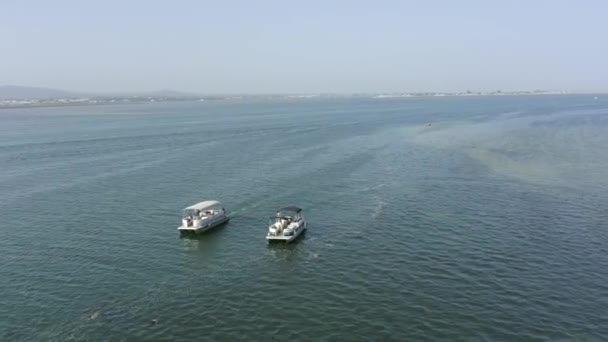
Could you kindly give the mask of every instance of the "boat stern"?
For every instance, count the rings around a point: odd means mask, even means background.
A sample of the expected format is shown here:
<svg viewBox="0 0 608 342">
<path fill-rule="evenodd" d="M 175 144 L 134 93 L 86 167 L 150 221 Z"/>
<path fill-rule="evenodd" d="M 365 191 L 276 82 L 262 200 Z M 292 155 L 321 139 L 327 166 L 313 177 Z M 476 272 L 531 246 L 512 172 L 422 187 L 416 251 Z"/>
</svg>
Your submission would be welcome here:
<svg viewBox="0 0 608 342">
<path fill-rule="evenodd" d="M 176 229 L 181 233 L 187 234 L 190 233 L 194 233 L 194 234 L 198 233 L 201 229 L 202 228 L 188 227 L 180 226 Z"/>
</svg>

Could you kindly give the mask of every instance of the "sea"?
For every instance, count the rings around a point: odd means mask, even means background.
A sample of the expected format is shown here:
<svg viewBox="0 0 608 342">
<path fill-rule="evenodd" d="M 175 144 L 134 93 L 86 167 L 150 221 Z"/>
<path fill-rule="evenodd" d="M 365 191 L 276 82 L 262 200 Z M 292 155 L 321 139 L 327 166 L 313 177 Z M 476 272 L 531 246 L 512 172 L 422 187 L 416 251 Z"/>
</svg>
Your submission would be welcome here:
<svg viewBox="0 0 608 342">
<path fill-rule="evenodd" d="M 229 100 L 13 109 L 0 109 L 0 341 L 594 341 L 608 341 L 608 95 L 541 95 L 523 96 L 384 98 L 332 98 Z M 183 237 L 177 232 L 182 208 L 207 199 L 221 200 L 232 219 L 228 224 L 196 237 Z M 269 244 L 265 239 L 269 218 L 280 206 L 301 206 L 309 226 L 305 234 L 292 244 Z"/>
</svg>

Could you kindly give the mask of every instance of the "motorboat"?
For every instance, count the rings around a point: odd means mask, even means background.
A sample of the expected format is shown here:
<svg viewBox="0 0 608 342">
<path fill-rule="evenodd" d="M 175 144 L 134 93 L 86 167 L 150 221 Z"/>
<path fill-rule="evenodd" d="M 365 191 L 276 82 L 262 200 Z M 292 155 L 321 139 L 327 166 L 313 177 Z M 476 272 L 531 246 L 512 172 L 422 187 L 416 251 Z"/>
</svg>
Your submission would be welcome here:
<svg viewBox="0 0 608 342">
<path fill-rule="evenodd" d="M 294 240 L 307 229 L 307 224 L 303 216 L 301 208 L 294 206 L 287 206 L 289 207 L 284 207 L 278 210 L 275 215 L 271 217 L 271 220 L 266 238 L 269 241 L 281 241 L 290 242 Z"/>
<path fill-rule="evenodd" d="M 212 200 L 208 200 L 193 205 L 183 209 L 182 214 L 182 225 L 177 228 L 181 233 L 201 233 L 208 230 L 225 223 L 229 221 L 229 219 L 223 206 L 219 201 Z"/>
</svg>

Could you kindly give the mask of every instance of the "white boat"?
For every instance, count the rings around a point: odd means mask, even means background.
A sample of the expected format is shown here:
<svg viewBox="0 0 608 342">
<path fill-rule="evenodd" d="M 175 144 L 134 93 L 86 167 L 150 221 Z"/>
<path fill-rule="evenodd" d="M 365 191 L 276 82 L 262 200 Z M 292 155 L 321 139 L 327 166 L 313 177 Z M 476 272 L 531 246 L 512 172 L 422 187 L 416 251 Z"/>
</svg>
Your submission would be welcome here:
<svg viewBox="0 0 608 342">
<path fill-rule="evenodd" d="M 302 214 L 302 209 L 294 206 L 288 206 L 278 210 L 275 216 L 271 217 L 271 220 L 266 238 L 269 241 L 281 241 L 290 242 L 294 240 L 307 229 L 307 224 Z"/>
<path fill-rule="evenodd" d="M 181 233 L 201 233 L 229 221 L 229 217 L 227 216 L 224 208 L 219 201 L 211 200 L 198 203 L 183 209 L 182 218 L 182 225 L 177 228 Z"/>
</svg>

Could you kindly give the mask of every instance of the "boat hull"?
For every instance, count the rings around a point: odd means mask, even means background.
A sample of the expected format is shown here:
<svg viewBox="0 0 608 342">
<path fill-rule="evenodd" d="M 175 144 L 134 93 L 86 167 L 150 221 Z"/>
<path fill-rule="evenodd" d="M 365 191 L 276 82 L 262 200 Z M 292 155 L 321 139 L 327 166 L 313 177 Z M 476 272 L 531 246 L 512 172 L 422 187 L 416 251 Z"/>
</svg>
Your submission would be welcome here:
<svg viewBox="0 0 608 342">
<path fill-rule="evenodd" d="M 284 242 L 289 243 L 297 239 L 306 229 L 306 224 L 303 224 L 305 225 L 296 231 L 295 231 L 293 235 L 285 236 L 281 234 L 282 235 L 267 235 L 266 238 L 269 242 Z"/>
<path fill-rule="evenodd" d="M 227 216 L 224 217 L 201 227 L 184 227 L 183 225 L 177 228 L 180 233 L 183 234 L 198 234 L 203 233 L 216 227 L 225 224 L 231 219 Z"/>
</svg>

